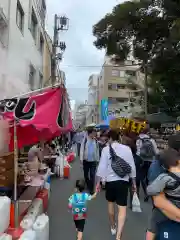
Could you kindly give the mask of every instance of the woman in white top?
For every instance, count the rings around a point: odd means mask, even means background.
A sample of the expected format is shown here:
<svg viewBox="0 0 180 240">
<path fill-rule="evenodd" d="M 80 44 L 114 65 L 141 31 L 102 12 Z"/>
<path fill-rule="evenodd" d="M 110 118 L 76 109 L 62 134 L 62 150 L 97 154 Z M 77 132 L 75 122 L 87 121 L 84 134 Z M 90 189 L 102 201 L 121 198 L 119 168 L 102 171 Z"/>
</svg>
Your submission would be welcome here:
<svg viewBox="0 0 180 240">
<path fill-rule="evenodd" d="M 112 235 L 117 235 L 116 240 L 121 240 L 122 233 L 126 217 L 127 199 L 128 195 L 129 181 L 130 178 L 133 179 L 133 184 L 134 190 L 136 189 L 135 182 L 136 174 L 136 170 L 134 161 L 133 156 L 131 150 L 128 146 L 118 143 L 119 133 L 115 131 L 111 130 L 108 135 L 109 139 L 109 142 L 114 150 L 117 156 L 118 156 L 125 160 L 131 167 L 131 174 L 127 175 L 123 178 L 119 177 L 113 170 L 111 166 L 111 158 L 109 149 L 109 145 L 103 148 L 101 157 L 99 165 L 97 171 L 97 175 L 96 173 L 98 179 L 96 188 L 98 189 L 100 185 L 100 180 L 106 178 L 106 199 L 108 202 L 108 210 L 111 227 L 111 231 Z M 117 231 L 116 231 L 114 202 L 118 205 L 118 222 Z"/>
</svg>

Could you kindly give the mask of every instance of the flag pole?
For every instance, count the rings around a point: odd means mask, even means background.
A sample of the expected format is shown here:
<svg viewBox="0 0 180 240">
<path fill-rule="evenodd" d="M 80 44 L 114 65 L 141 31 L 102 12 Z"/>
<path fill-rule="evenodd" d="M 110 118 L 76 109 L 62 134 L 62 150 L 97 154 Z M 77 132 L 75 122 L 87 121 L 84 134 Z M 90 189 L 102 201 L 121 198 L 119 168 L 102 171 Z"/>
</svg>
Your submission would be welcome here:
<svg viewBox="0 0 180 240">
<path fill-rule="evenodd" d="M 15 222 L 15 228 L 18 228 L 19 224 L 19 209 L 17 195 L 17 186 L 18 170 L 18 152 L 17 135 L 17 127 L 16 122 L 17 122 L 15 118 L 14 123 L 14 198 L 13 196 L 14 204 L 14 210 L 15 210 L 14 214 L 15 218 L 14 216 Z"/>
</svg>

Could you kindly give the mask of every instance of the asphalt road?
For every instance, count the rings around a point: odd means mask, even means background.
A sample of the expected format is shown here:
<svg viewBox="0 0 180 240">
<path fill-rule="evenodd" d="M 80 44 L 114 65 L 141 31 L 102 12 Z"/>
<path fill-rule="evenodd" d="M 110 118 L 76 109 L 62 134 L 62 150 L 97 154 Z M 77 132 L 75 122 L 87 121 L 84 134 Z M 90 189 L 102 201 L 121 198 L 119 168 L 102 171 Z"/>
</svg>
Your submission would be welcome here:
<svg viewBox="0 0 180 240">
<path fill-rule="evenodd" d="M 76 180 L 82 177 L 82 171 L 78 162 L 78 160 L 72 164 L 71 174 L 70 179 L 64 180 L 52 179 L 51 186 L 51 194 L 49 206 L 50 228 L 50 240 L 75 240 L 75 229 L 74 224 L 72 220 L 71 213 L 69 213 L 67 206 L 69 196 L 72 194 L 74 187 L 75 180 Z M 116 238 L 111 236 L 109 227 L 107 211 L 107 202 L 105 201 L 104 192 L 101 192 L 95 200 L 89 203 L 88 218 L 84 233 L 84 240 L 110 240 Z M 141 198 L 143 213 L 134 213 L 128 210 L 127 219 L 123 236 L 123 240 L 144 240 L 148 220 L 148 216 L 151 211 L 151 203 L 144 203 Z"/>
</svg>

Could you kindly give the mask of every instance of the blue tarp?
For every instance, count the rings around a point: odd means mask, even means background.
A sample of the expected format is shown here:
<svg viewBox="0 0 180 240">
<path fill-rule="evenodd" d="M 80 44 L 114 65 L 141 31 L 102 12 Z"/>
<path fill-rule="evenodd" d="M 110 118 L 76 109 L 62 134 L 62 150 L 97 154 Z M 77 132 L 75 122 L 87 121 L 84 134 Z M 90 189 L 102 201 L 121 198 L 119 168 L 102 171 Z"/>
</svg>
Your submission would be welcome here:
<svg viewBox="0 0 180 240">
<path fill-rule="evenodd" d="M 115 116 L 108 116 L 106 120 L 97 125 L 96 124 L 96 128 L 108 128 L 110 125 L 110 121 L 116 118 Z"/>
</svg>

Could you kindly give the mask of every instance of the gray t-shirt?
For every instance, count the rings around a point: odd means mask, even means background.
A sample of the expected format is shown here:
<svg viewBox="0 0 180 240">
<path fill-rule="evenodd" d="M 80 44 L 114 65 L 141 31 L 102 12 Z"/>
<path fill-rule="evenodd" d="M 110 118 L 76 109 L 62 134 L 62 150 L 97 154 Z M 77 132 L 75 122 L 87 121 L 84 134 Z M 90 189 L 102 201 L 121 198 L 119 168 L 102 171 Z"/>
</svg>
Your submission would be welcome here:
<svg viewBox="0 0 180 240">
<path fill-rule="evenodd" d="M 169 196 L 169 200 L 175 204 L 179 209 L 180 207 L 180 183 L 178 183 L 178 181 L 167 173 L 161 173 L 147 188 L 147 192 L 149 196 L 155 196 L 162 192 L 163 192 Z M 180 172 L 178 173 L 174 173 L 180 180 Z"/>
</svg>

